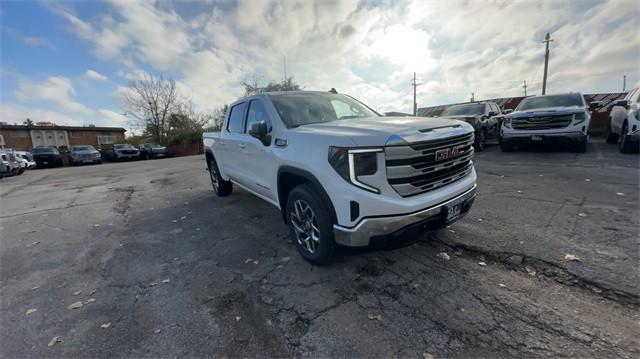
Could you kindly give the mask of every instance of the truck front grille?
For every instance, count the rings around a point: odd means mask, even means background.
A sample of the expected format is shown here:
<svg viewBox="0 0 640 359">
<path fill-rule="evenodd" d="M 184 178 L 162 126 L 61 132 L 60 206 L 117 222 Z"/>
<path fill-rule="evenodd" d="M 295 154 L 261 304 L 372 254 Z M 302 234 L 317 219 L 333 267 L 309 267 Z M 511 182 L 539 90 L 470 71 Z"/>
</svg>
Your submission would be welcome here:
<svg viewBox="0 0 640 359">
<path fill-rule="evenodd" d="M 514 129 L 525 130 L 536 130 L 551 129 L 564 128 L 568 126 L 573 119 L 573 115 L 563 115 L 559 116 L 532 117 L 516 118 L 512 118 L 512 126 Z"/>
<path fill-rule="evenodd" d="M 472 170 L 473 144 L 474 138 L 473 133 L 447 138 L 415 143 L 403 146 L 390 146 L 385 148 L 386 169 L 388 181 L 397 193 L 404 197 L 425 193 L 458 180 L 470 174 Z"/>
</svg>

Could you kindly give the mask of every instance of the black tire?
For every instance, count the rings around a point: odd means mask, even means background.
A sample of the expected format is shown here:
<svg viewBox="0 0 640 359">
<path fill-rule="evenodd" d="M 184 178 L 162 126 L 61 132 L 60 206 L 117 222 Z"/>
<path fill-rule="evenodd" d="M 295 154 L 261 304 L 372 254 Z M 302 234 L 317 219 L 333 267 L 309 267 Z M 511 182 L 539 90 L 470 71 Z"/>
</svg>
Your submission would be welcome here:
<svg viewBox="0 0 640 359">
<path fill-rule="evenodd" d="M 611 144 L 616 144 L 619 138 L 619 135 L 611 131 L 611 119 L 609 119 L 609 123 L 607 127 L 606 142 L 606 143 Z"/>
<path fill-rule="evenodd" d="M 620 143 L 619 150 L 620 148 L 620 153 L 633 153 L 637 152 L 640 146 L 640 143 L 635 142 L 635 143 L 630 140 L 627 131 L 628 128 L 627 123 L 624 123 L 621 133 L 620 139 Z"/>
<path fill-rule="evenodd" d="M 582 153 L 586 152 L 587 143 L 586 139 L 585 141 L 576 142 L 572 144 L 572 151 L 578 153 Z"/>
<path fill-rule="evenodd" d="M 502 152 L 513 152 L 514 148 L 513 144 L 504 141 L 500 141 L 500 147 Z"/>
<path fill-rule="evenodd" d="M 329 263 L 333 256 L 336 245 L 334 238 L 333 225 L 331 210 L 321 198 L 315 189 L 311 184 L 303 184 L 294 188 L 289 194 L 287 199 L 285 216 L 290 231 L 290 235 L 299 252 L 304 259 L 315 265 L 324 265 Z M 303 238 L 307 238 L 306 242 Z"/>
<path fill-rule="evenodd" d="M 213 190 L 217 195 L 221 197 L 229 195 L 233 189 L 233 185 L 231 181 L 227 181 L 222 178 L 219 171 L 217 164 L 213 156 L 209 161 L 208 167 L 212 185 Z"/>
<path fill-rule="evenodd" d="M 476 151 L 481 152 L 485 149 L 486 143 L 486 128 L 482 128 L 475 132 L 475 138 L 474 147 Z"/>
</svg>

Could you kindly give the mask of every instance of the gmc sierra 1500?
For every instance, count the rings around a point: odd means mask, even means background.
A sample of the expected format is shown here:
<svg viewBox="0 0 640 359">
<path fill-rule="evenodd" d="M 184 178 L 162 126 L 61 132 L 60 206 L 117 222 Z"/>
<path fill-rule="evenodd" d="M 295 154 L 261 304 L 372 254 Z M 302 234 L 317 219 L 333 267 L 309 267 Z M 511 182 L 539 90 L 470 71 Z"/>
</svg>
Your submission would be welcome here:
<svg viewBox="0 0 640 359">
<path fill-rule="evenodd" d="M 229 195 L 234 183 L 279 208 L 301 255 L 312 264 L 323 264 L 329 261 L 337 244 L 348 246 L 363 246 L 380 244 L 440 228 L 461 218 L 471 207 L 476 191 L 476 174 L 472 163 L 474 136 L 472 126 L 459 120 L 401 117 L 383 117 L 365 105 L 349 96 L 328 92 L 292 91 L 277 93 L 265 93 L 240 99 L 231 105 L 223 123 L 221 132 L 204 132 L 205 154 L 214 191 L 219 196 Z"/>
</svg>

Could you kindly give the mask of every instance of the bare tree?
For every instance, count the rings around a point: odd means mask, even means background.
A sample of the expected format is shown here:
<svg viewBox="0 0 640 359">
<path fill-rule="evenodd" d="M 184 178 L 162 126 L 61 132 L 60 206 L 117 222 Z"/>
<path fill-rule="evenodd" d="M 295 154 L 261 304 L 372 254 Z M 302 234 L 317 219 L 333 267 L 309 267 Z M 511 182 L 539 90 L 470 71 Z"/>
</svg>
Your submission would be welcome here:
<svg viewBox="0 0 640 359">
<path fill-rule="evenodd" d="M 211 125 L 214 120 L 213 113 L 202 112 L 197 110 L 191 101 L 185 101 L 178 105 L 177 111 L 171 114 L 169 118 L 168 129 L 176 129 L 191 130 L 202 129 Z"/>
<path fill-rule="evenodd" d="M 180 97 L 176 90 L 174 79 L 166 79 L 162 76 L 155 76 L 150 74 L 146 74 L 140 79 L 129 82 L 129 91 L 123 97 L 126 108 L 126 114 L 130 114 L 134 119 L 139 128 L 143 128 L 145 133 L 149 135 L 155 142 L 164 143 L 167 131 L 169 128 L 169 120 L 172 114 L 180 112 Z"/>
<path fill-rule="evenodd" d="M 211 129 L 213 130 L 217 130 L 221 128 L 223 122 L 229 107 L 228 104 L 226 104 L 213 110 L 212 115 L 212 124 Z"/>
</svg>

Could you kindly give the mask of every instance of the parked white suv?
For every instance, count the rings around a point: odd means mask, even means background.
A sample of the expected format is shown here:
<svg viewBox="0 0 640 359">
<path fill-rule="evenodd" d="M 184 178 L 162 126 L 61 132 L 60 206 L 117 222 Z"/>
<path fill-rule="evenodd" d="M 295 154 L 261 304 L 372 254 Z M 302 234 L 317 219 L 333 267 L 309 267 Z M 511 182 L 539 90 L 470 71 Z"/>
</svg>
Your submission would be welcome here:
<svg viewBox="0 0 640 359">
<path fill-rule="evenodd" d="M 588 139 L 588 132 L 592 111 L 600 106 L 600 102 L 592 102 L 587 106 L 581 93 L 569 93 L 565 94 L 533 96 L 523 99 L 514 111 L 506 115 L 501 127 L 499 139 L 502 151 L 512 151 L 514 146 L 526 142 L 568 142 L 575 152 L 585 152 Z"/>
<path fill-rule="evenodd" d="M 474 136 L 472 126 L 462 121 L 449 119 L 409 117 L 383 117 L 352 97 L 331 92 L 294 91 L 278 93 L 267 93 L 243 98 L 232 104 L 223 123 L 221 132 L 204 132 L 205 154 L 214 191 L 220 196 L 228 195 L 235 184 L 279 208 L 301 255 L 311 263 L 322 264 L 329 261 L 337 244 L 348 246 L 383 246 L 417 236 L 426 230 L 438 229 L 461 218 L 471 207 L 476 191 L 476 174 L 472 163 Z"/>
<path fill-rule="evenodd" d="M 638 152 L 640 145 L 640 88 L 635 88 L 628 92 L 625 98 L 614 102 L 609 117 L 607 139 L 607 143 L 619 143 L 620 152 L 625 153 Z"/>
</svg>

